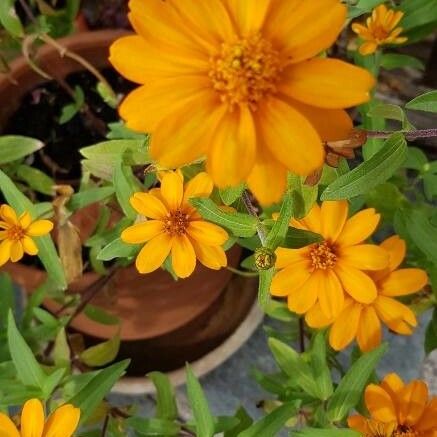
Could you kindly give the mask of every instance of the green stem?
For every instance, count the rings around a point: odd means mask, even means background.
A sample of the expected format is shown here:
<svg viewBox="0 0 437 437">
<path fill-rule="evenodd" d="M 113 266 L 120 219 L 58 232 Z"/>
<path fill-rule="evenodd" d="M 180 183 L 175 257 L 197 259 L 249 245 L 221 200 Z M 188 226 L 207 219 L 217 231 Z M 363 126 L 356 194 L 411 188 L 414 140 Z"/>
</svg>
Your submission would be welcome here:
<svg viewBox="0 0 437 437">
<path fill-rule="evenodd" d="M 229 266 L 228 266 L 226 268 L 233 273 L 243 277 L 257 277 L 260 275 L 256 272 L 243 271 Z"/>
</svg>

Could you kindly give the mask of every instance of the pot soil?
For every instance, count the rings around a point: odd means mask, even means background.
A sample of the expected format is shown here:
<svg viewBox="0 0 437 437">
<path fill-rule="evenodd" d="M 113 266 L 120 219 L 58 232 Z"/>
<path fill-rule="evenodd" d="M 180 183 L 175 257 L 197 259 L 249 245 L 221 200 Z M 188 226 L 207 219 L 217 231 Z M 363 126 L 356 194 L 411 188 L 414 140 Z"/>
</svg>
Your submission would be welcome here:
<svg viewBox="0 0 437 437">
<path fill-rule="evenodd" d="M 170 371 L 181 367 L 185 362 L 196 360 L 220 345 L 240 324 L 248 314 L 256 298 L 256 281 L 235 277 L 226 269 L 215 271 L 199 266 L 189 279 L 174 281 L 169 273 L 159 270 L 145 276 L 138 275 L 134 267 L 119 269 L 102 290 L 89 302 L 117 316 L 122 321 L 120 334 L 122 342 L 118 359 L 127 357 L 132 359 L 128 374 L 141 376 L 152 370 Z M 0 98 L 9 105 L 0 105 L 0 124 L 4 134 L 4 128 L 19 110 L 23 97 L 46 81 L 29 67 L 25 59 L 20 58 L 12 62 L 10 75 L 19 85 L 15 85 L 5 76 L 0 76 Z M 73 35 L 60 41 L 63 46 L 77 53 L 101 70 L 108 68 L 108 46 L 124 32 L 116 31 L 100 31 Z M 38 51 L 38 64 L 52 76 L 61 79 L 82 71 L 83 67 L 70 59 L 61 58 L 57 50 L 46 45 Z M 85 335 L 87 347 L 115 335 L 118 327 L 99 324 L 80 314 L 71 322 L 71 328 Z M 21 264 L 8 264 L 4 268 L 27 293 L 31 293 L 46 279 L 46 274 L 33 266 Z M 94 225 L 98 208 L 94 205 L 75 214 L 73 221 L 81 231 L 81 238 L 85 241 Z M 70 286 L 71 293 L 83 293 L 86 288 L 98 279 L 98 274 L 88 272 Z M 235 247 L 228 252 L 229 265 L 238 266 L 242 250 Z M 51 312 L 56 313 L 60 308 L 59 303 L 48 299 L 44 304 Z M 217 356 L 217 365 L 222 361 Z"/>
</svg>

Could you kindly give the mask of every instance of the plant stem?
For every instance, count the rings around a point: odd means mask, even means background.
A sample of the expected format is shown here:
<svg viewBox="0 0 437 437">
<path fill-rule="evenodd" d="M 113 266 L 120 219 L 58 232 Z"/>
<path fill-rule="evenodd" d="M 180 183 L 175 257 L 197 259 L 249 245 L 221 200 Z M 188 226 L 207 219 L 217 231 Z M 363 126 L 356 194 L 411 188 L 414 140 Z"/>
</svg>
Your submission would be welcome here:
<svg viewBox="0 0 437 437">
<path fill-rule="evenodd" d="M 230 271 L 240 276 L 247 277 L 258 277 L 259 275 L 259 273 L 257 272 L 243 271 L 229 266 L 225 267 Z"/>
<path fill-rule="evenodd" d="M 420 138 L 426 138 L 437 137 L 437 129 L 422 129 L 424 130 L 400 131 L 365 131 L 368 138 L 373 138 L 386 139 L 395 133 L 399 132 L 404 134 L 406 139 L 411 141 Z"/>
<path fill-rule="evenodd" d="M 101 437 L 105 437 L 106 436 L 109 420 L 109 416 L 108 413 L 105 417 L 103 424 L 101 433 Z"/>
<path fill-rule="evenodd" d="M 300 353 L 305 352 L 305 329 L 304 320 L 301 316 L 299 319 L 299 331 L 300 349 Z"/>
<path fill-rule="evenodd" d="M 257 232 L 260 239 L 262 245 L 265 246 L 266 240 L 266 230 L 264 226 L 259 219 L 256 207 L 253 204 L 250 198 L 249 194 L 247 190 L 244 190 L 242 194 L 242 199 L 244 203 L 249 214 L 256 218 L 258 223 L 257 224 Z"/>
</svg>

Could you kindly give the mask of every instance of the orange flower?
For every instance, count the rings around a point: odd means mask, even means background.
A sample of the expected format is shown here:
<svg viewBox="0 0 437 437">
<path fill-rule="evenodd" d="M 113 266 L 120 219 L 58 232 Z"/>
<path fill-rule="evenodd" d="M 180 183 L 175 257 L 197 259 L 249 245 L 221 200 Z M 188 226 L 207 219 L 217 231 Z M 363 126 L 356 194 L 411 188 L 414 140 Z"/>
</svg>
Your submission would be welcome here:
<svg viewBox="0 0 437 437">
<path fill-rule="evenodd" d="M 315 328 L 321 328 L 332 324 L 329 339 L 331 346 L 336 350 L 341 350 L 346 347 L 356 338 L 360 349 L 365 352 L 372 350 L 381 343 L 381 320 L 390 330 L 403 335 L 410 335 L 417 322 L 414 313 L 405 305 L 392 297 L 403 296 L 418 292 L 428 283 L 428 277 L 424 270 L 416 268 L 409 268 L 397 269 L 405 257 L 406 249 L 405 242 L 397 236 L 392 236 L 381 243 L 381 247 L 389 253 L 390 258 L 388 267 L 384 270 L 369 272 L 368 273 L 375 283 L 379 294 L 374 301 L 365 304 L 350 297 L 346 300 L 343 311 L 335 318 L 327 318 L 319 305 L 314 306 L 306 315 L 306 320 L 309 326 Z"/>
<path fill-rule="evenodd" d="M 120 236 L 123 241 L 130 244 L 137 244 L 146 243 L 141 250 L 136 259 L 136 267 L 140 273 L 148 273 L 157 269 L 162 265 L 171 251 L 173 270 L 178 277 L 183 278 L 190 276 L 194 271 L 196 264 L 196 258 L 207 267 L 217 270 L 227 265 L 226 255 L 222 247 L 228 238 L 227 232 L 215 224 L 204 221 L 193 206 L 188 202 L 191 197 L 208 197 L 214 187 L 209 176 L 203 172 L 198 174 L 184 186 L 182 172 L 164 172 L 162 176 L 160 189 L 153 189 L 148 193 L 135 193 L 130 200 L 132 207 L 141 215 L 151 219 L 133 225 L 125 229 Z"/>
<path fill-rule="evenodd" d="M 407 41 L 407 37 L 399 37 L 399 36 L 403 29 L 400 27 L 396 27 L 405 13 L 388 9 L 383 3 L 374 9 L 371 16 L 367 19 L 366 26 L 358 23 L 352 23 L 352 30 L 364 40 L 364 43 L 360 46 L 359 51 L 362 55 L 366 55 L 373 54 L 380 46 L 388 44 L 401 44 Z"/>
<path fill-rule="evenodd" d="M 303 220 L 292 220 L 291 225 L 297 228 L 308 230 L 320 234 L 325 241 L 315 244 L 299 249 L 278 248 L 276 252 L 277 258 L 276 267 L 281 270 L 275 274 L 271 287 L 271 295 L 281 297 L 288 296 L 288 306 L 290 310 L 302 315 L 312 309 L 316 303 L 328 320 L 343 311 L 345 293 L 359 302 L 368 304 L 374 301 L 377 295 L 376 285 L 369 275 L 363 271 L 384 269 L 388 264 L 388 253 L 383 249 L 375 245 L 362 243 L 375 231 L 381 217 L 372 209 L 366 209 L 348 219 L 348 201 L 325 201 L 320 207 L 316 204 Z"/>
<path fill-rule="evenodd" d="M 324 157 L 322 141 L 346 139 L 353 125 L 344 109 L 369 101 L 369 92 L 375 84 L 373 76 L 365 70 L 337 59 L 317 57 L 334 43 L 345 22 L 347 9 L 339 0 L 292 1 L 288 0 L 183 0 L 149 0 L 146 8 L 143 0 L 131 0 L 129 17 L 137 35 L 120 38 L 111 47 L 110 61 L 119 72 L 129 79 L 140 84 L 121 104 L 120 113 L 131 129 L 151 133 L 151 155 L 161 166 L 175 168 L 206 156 L 208 172 L 218 187 L 234 186 L 247 179 L 249 187 L 263 204 L 279 201 L 285 189 L 287 169 L 299 175 L 308 175 L 323 165 Z"/>
<path fill-rule="evenodd" d="M 42 236 L 48 234 L 53 228 L 53 223 L 47 220 L 39 220 L 33 221 L 29 213 L 25 212 L 18 217 L 14 209 L 5 204 L 0 206 L 0 267 L 10 260 L 13 262 L 17 262 L 23 258 L 25 252 L 30 255 L 37 255 L 38 249 L 32 238 Z"/>
<path fill-rule="evenodd" d="M 364 398 L 366 406 L 370 414 L 369 419 L 360 415 L 349 416 L 348 426 L 356 430 L 366 437 L 437 437 L 437 397 L 428 398 L 428 387 L 422 380 L 414 380 L 408 384 L 404 383 L 397 374 L 393 373 L 386 376 L 379 385 L 371 384 L 366 387 Z"/>
</svg>

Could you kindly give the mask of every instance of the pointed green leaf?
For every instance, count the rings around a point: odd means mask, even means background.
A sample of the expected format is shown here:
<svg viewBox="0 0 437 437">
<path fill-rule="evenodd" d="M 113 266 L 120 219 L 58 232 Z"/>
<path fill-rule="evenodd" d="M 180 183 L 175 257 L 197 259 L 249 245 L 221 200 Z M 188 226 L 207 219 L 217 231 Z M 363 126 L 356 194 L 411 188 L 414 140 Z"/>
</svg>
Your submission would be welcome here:
<svg viewBox="0 0 437 437">
<path fill-rule="evenodd" d="M 97 255 L 97 259 L 103 261 L 109 261 L 118 258 L 129 258 L 133 257 L 137 253 L 139 249 L 139 245 L 133 245 L 124 243 L 121 238 L 117 238 L 111 242 L 104 247 Z"/>
<path fill-rule="evenodd" d="M 18 160 L 27 156 L 44 147 L 44 143 L 36 139 L 22 136 L 17 136 L 7 135 L 5 136 L 0 136 L 0 164 L 4 164 Z"/>
<path fill-rule="evenodd" d="M 6 30 L 7 32 L 16 37 L 24 37 L 24 31 L 23 26 L 17 14 L 14 6 L 15 0 L 2 0 L 0 3 L 0 22 Z"/>
<path fill-rule="evenodd" d="M 319 331 L 314 338 L 311 353 L 311 366 L 314 379 L 319 391 L 320 399 L 326 400 L 333 394 L 333 387 L 330 369 L 327 363 L 326 354 L 326 343 L 325 332 Z"/>
<path fill-rule="evenodd" d="M 246 187 L 246 183 L 245 185 L 244 183 L 234 187 L 230 187 L 222 189 L 219 190 L 220 196 L 220 197 L 225 205 L 230 205 L 234 203 L 237 199 L 241 197 L 242 194 Z"/>
<path fill-rule="evenodd" d="M 118 334 L 112 338 L 108 340 L 91 347 L 85 350 L 80 354 L 80 358 L 83 363 L 91 367 L 100 367 L 106 365 L 111 362 L 115 359 L 118 353 L 120 345 L 120 338 Z"/>
<path fill-rule="evenodd" d="M 437 112 L 437 91 L 430 91 L 413 99 L 404 106 L 408 109 L 415 110 L 419 110 L 429 112 Z"/>
<path fill-rule="evenodd" d="M 130 204 L 130 199 L 133 194 L 139 190 L 139 189 L 132 171 L 131 166 L 123 165 L 121 160 L 118 160 L 114 166 L 113 182 L 117 199 L 123 211 L 126 216 L 132 219 L 136 218 L 138 214 L 137 213 Z"/>
<path fill-rule="evenodd" d="M 113 195 L 115 191 L 114 187 L 106 187 L 92 188 L 75 194 L 73 195 L 67 205 L 67 206 L 71 211 L 75 211 L 83 208 L 93 203 L 102 201 L 108 198 Z"/>
<path fill-rule="evenodd" d="M 265 246 L 275 251 L 277 247 L 281 246 L 284 241 L 287 234 L 289 228 L 289 224 L 293 214 L 294 208 L 294 203 L 293 194 L 289 189 L 283 198 L 281 208 L 278 219 L 274 222 L 273 226 L 269 232 L 266 241 Z"/>
<path fill-rule="evenodd" d="M 359 432 L 349 429 L 323 429 L 309 428 L 305 428 L 298 431 L 293 432 L 293 437 L 361 437 L 361 434 Z"/>
<path fill-rule="evenodd" d="M 156 389 L 156 417 L 166 419 L 173 420 L 177 418 L 178 412 L 175 397 L 175 393 L 173 388 L 168 377 L 164 374 L 159 372 L 152 372 L 146 375 L 153 381 Z"/>
</svg>

